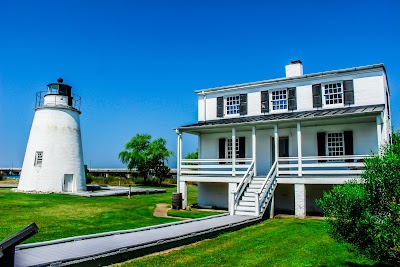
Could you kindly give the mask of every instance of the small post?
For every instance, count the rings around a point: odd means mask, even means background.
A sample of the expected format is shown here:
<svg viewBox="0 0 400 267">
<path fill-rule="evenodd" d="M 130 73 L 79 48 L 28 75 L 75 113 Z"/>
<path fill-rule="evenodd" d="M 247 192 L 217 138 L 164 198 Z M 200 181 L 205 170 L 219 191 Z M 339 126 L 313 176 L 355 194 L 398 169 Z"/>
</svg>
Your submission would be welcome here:
<svg viewBox="0 0 400 267">
<path fill-rule="evenodd" d="M 233 189 L 230 193 L 230 215 L 234 215 L 235 211 L 235 202 L 234 204 L 235 195 Z"/>
<path fill-rule="evenodd" d="M 236 176 L 236 129 L 234 128 L 232 128 L 232 176 Z"/>
<path fill-rule="evenodd" d="M 274 205 L 275 207 L 274 200 L 274 194 L 273 194 L 270 200 L 270 211 L 269 218 L 272 219 L 274 218 Z"/>
<path fill-rule="evenodd" d="M 129 192 L 128 197 L 130 200 L 131 196 L 131 185 L 129 185 Z"/>
<path fill-rule="evenodd" d="M 255 192 L 255 215 L 258 216 L 260 215 L 260 205 L 259 196 L 259 192 Z"/>
<path fill-rule="evenodd" d="M 256 158 L 256 128 L 254 125 L 252 128 L 252 159 L 254 162 L 254 176 L 257 176 Z"/>
<path fill-rule="evenodd" d="M 298 154 L 298 176 L 301 177 L 302 175 L 302 141 L 301 128 L 301 124 L 299 121 L 297 124 L 297 136 Z"/>
</svg>

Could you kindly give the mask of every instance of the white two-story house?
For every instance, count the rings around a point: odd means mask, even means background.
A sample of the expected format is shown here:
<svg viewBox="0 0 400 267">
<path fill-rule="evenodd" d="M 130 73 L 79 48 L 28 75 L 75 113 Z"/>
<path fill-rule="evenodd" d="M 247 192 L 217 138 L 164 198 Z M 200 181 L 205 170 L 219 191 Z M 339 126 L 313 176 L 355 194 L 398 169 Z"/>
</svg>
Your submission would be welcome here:
<svg viewBox="0 0 400 267">
<path fill-rule="evenodd" d="M 178 141 L 178 190 L 183 196 L 183 206 L 186 206 L 187 182 L 198 182 L 198 205 L 204 206 L 228 208 L 231 214 L 258 216 L 264 214 L 269 204 L 269 212 L 294 214 L 299 217 L 320 212 L 314 201 L 335 185 L 360 176 L 364 167 L 363 158 L 378 151 L 381 144 L 389 140 L 391 132 L 389 90 L 384 64 L 372 65 L 303 75 L 303 66 L 301 61 L 297 60 L 286 66 L 286 77 L 277 79 L 198 90 L 198 123 L 177 127 Z M 182 159 L 182 146 L 183 134 L 191 134 L 198 136 L 198 147 L 199 159 L 195 160 Z"/>
</svg>

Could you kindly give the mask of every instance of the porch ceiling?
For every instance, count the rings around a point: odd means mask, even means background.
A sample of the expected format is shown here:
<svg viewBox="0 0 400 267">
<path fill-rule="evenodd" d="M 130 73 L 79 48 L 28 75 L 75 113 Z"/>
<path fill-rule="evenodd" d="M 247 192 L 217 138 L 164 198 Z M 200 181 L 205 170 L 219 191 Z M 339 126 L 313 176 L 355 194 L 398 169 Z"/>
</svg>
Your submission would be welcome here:
<svg viewBox="0 0 400 267">
<path fill-rule="evenodd" d="M 225 119 L 212 120 L 184 126 L 177 128 L 182 132 L 197 134 L 204 133 L 209 133 L 224 132 L 234 127 L 238 130 L 251 130 L 251 126 L 257 126 L 258 130 L 267 129 L 272 129 L 277 123 L 279 128 L 288 128 L 295 127 L 297 122 L 301 122 L 304 127 L 323 125 L 346 124 L 365 122 L 374 122 L 377 114 L 380 114 L 384 109 L 384 105 L 371 105 L 369 106 L 356 106 L 341 108 L 306 111 L 281 113 L 256 116 L 250 116 Z"/>
</svg>

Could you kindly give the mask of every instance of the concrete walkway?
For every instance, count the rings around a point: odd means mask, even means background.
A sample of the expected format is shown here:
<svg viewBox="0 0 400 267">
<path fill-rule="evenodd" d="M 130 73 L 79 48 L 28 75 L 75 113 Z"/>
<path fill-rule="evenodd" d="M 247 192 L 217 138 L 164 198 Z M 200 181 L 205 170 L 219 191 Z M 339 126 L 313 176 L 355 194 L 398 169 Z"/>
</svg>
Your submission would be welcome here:
<svg viewBox="0 0 400 267">
<path fill-rule="evenodd" d="M 82 236 L 51 241 L 17 246 L 15 254 L 15 266 L 19 267 L 32 266 L 64 266 L 68 265 L 81 266 L 97 266 L 111 264 L 123 261 L 148 254 L 165 250 L 195 242 L 199 240 L 212 237 L 224 232 L 233 231 L 262 221 L 260 217 L 255 217 L 224 214 L 205 218 L 172 223 L 137 229 L 111 232 L 93 235 Z"/>
<path fill-rule="evenodd" d="M 18 184 L 0 184 L 0 188 L 17 188 Z"/>
<path fill-rule="evenodd" d="M 94 191 L 88 191 L 72 193 L 64 193 L 66 194 L 70 194 L 88 197 L 98 197 L 111 196 L 128 195 L 129 191 L 129 187 L 117 186 L 99 186 L 100 190 Z M 145 188 L 131 187 L 131 193 L 132 195 L 139 194 L 146 194 L 161 193 L 165 193 L 166 191 L 165 189 L 151 188 Z"/>
</svg>

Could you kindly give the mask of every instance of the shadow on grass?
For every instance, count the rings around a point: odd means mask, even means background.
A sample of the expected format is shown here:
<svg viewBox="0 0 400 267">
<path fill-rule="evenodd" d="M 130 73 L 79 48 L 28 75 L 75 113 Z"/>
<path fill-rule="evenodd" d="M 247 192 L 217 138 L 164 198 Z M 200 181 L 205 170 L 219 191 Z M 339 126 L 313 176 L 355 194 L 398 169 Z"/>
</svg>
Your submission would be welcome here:
<svg viewBox="0 0 400 267">
<path fill-rule="evenodd" d="M 394 265 L 386 263 L 381 262 L 373 264 L 374 265 L 360 264 L 350 262 L 346 262 L 345 265 L 345 266 L 356 267 L 368 267 L 366 266 L 371 267 L 371 266 L 374 267 L 391 267 L 396 266 L 398 265 Z"/>
</svg>

